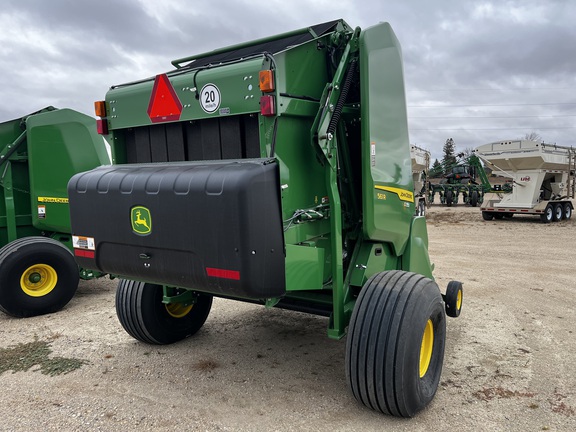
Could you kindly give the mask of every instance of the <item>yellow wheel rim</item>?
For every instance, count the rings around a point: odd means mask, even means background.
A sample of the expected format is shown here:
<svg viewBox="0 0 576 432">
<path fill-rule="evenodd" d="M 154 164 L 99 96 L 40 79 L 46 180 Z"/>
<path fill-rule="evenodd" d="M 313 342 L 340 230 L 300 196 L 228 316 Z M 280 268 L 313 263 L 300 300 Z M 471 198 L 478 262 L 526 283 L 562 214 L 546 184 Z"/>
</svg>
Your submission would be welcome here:
<svg viewBox="0 0 576 432">
<path fill-rule="evenodd" d="M 460 289 L 457 294 L 456 309 L 459 310 L 461 309 L 462 303 L 462 290 Z"/>
<path fill-rule="evenodd" d="M 57 273 L 51 265 L 43 264 L 35 264 L 35 265 L 28 267 L 23 273 L 20 280 L 21 289 L 28 295 L 34 297 L 40 297 L 45 296 L 51 292 L 56 286 L 58 279 Z"/>
<path fill-rule="evenodd" d="M 190 305 L 186 306 L 182 304 L 178 303 L 171 303 L 173 304 L 169 304 L 165 305 L 167 311 L 169 315 L 175 318 L 181 318 L 185 316 L 192 310 L 193 306 L 194 305 Z"/>
<path fill-rule="evenodd" d="M 424 377 L 429 367 L 431 361 L 433 349 L 434 339 L 434 330 L 432 321 L 429 319 L 426 324 L 423 334 L 422 339 L 420 354 L 419 371 L 420 378 Z"/>
</svg>

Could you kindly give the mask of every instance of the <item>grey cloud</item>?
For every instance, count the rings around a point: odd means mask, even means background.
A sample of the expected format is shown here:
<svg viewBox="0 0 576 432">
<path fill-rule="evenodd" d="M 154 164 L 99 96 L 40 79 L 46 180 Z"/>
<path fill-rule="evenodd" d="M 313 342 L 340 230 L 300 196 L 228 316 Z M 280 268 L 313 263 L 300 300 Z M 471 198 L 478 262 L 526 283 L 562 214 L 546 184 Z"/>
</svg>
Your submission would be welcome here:
<svg viewBox="0 0 576 432">
<path fill-rule="evenodd" d="M 154 2 L 147 0 L 102 0 L 98 2 L 71 0 L 4 1 L 0 14 L 9 27 L 4 30 L 16 35 L 0 47 L 0 72 L 3 78 L 0 96 L 13 104 L 0 106 L 0 121 L 18 116 L 50 104 L 92 113 L 92 100 L 101 99 L 110 85 L 137 79 L 171 69 L 170 60 L 343 17 L 350 25 L 366 27 L 385 20 L 391 23 L 402 45 L 412 141 L 429 148 L 438 156 L 447 137 L 453 137 L 458 148 L 472 147 L 503 136 L 518 136 L 535 129 L 546 139 L 566 145 L 572 144 L 573 129 L 563 129 L 574 125 L 574 117 L 552 117 L 576 114 L 576 105 L 537 105 L 543 102 L 574 102 L 576 58 L 574 52 L 576 4 L 568 0 L 483 2 L 452 0 L 396 2 L 338 0 L 294 1 L 290 3 L 270 0 L 266 7 L 249 0 L 231 0 Z M 43 34 L 54 45 L 50 49 L 21 38 L 17 26 L 23 26 L 20 33 L 31 35 Z M 504 103 L 516 105 L 507 107 L 487 106 Z"/>
</svg>

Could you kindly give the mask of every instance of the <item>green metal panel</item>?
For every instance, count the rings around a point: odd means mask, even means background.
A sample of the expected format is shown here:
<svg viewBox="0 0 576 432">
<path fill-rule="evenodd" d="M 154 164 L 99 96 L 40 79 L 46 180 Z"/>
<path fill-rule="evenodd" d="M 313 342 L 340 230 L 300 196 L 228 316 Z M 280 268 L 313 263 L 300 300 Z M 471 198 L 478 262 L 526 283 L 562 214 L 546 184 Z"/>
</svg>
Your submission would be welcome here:
<svg viewBox="0 0 576 432">
<path fill-rule="evenodd" d="M 315 247 L 288 245 L 286 247 L 286 276 L 287 288 L 289 291 L 306 290 L 315 290 L 322 289 L 325 258 L 324 257 L 324 249 Z"/>
<path fill-rule="evenodd" d="M 283 219 L 287 222 L 298 210 L 307 209 L 314 209 L 325 204 L 327 192 L 324 180 L 324 169 L 316 160 L 314 149 L 308 143 L 311 119 L 283 116 L 278 119 L 278 124 L 276 146 L 276 156 L 280 164 L 280 179 L 282 187 L 282 201 Z M 318 219 L 307 219 L 303 217 L 301 223 L 297 221 L 285 223 L 285 238 L 287 244 L 297 244 L 323 235 L 329 232 L 330 227 L 326 220 Z"/>
<path fill-rule="evenodd" d="M 276 79 L 277 93 L 294 96 L 304 96 L 311 99 L 320 99 L 322 92 L 327 81 L 329 81 L 326 63 L 326 55 L 324 50 L 318 48 L 318 44 L 326 44 L 328 37 L 325 37 L 316 42 L 310 42 L 285 52 L 276 56 Z M 279 113 L 281 113 L 283 107 L 279 106 Z M 311 115 L 315 116 L 316 112 Z"/>
<path fill-rule="evenodd" d="M 362 31 L 360 38 L 360 56 L 362 133 L 363 221 L 364 234 L 369 239 L 379 241 L 390 242 L 396 255 L 402 254 L 409 238 L 411 217 L 414 213 L 413 183 L 411 165 L 401 53 L 400 46 L 389 24 L 383 23 Z"/>
<path fill-rule="evenodd" d="M 365 241 L 359 242 L 359 250 L 357 255 L 353 261 L 354 265 L 350 269 L 350 284 L 361 288 L 369 278 L 376 273 L 388 270 L 394 270 L 399 268 L 399 258 L 395 256 L 391 250 L 390 245 L 385 243 L 376 243 Z"/>
<path fill-rule="evenodd" d="M 259 58 L 239 63 L 184 73 L 178 71 L 167 75 L 182 106 L 182 111 L 178 121 L 195 120 L 223 115 L 235 115 L 256 112 L 260 111 L 259 71 L 263 68 L 264 58 Z M 147 112 L 154 87 L 154 79 L 149 79 L 141 82 L 113 87 L 106 95 L 106 103 L 108 115 L 108 125 L 110 130 L 153 124 Z M 214 113 L 207 113 L 202 109 L 199 98 L 202 87 L 208 84 L 216 85 L 220 93 L 220 106 Z"/>
<path fill-rule="evenodd" d="M 110 163 L 103 138 L 96 133 L 95 121 L 92 117 L 67 109 L 62 109 L 42 113 L 29 117 L 26 122 L 28 151 L 30 174 L 30 197 L 33 225 L 40 230 L 70 233 L 70 220 L 67 193 L 67 182 L 76 173 L 92 169 L 98 166 Z"/>
</svg>

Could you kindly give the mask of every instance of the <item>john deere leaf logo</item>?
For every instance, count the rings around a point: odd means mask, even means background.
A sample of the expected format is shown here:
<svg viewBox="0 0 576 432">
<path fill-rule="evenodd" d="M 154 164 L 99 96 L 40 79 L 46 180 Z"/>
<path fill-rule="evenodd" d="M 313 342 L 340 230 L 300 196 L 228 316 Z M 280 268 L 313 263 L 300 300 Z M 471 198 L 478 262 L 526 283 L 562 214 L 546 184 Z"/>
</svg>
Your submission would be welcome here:
<svg viewBox="0 0 576 432">
<path fill-rule="evenodd" d="M 131 223 L 133 232 L 139 235 L 146 235 L 151 233 L 152 227 L 152 221 L 150 211 L 146 207 L 140 206 L 134 206 L 131 211 Z"/>
</svg>

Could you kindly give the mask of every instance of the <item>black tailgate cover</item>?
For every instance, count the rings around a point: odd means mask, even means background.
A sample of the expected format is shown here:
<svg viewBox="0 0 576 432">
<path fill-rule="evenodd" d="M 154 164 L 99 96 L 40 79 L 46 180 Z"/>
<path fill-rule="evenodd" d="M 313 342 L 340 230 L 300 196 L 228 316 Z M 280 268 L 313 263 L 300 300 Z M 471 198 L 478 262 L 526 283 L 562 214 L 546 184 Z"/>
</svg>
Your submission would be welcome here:
<svg viewBox="0 0 576 432">
<path fill-rule="evenodd" d="M 208 162 L 186 162 L 151 164 L 134 164 L 106 166 L 75 175 L 69 182 L 68 189 L 75 256 L 80 266 L 131 279 L 193 289 L 214 294 L 257 299 L 281 296 L 285 293 L 285 257 L 280 202 L 280 192 L 278 164 L 272 159 L 244 159 Z"/>
</svg>

